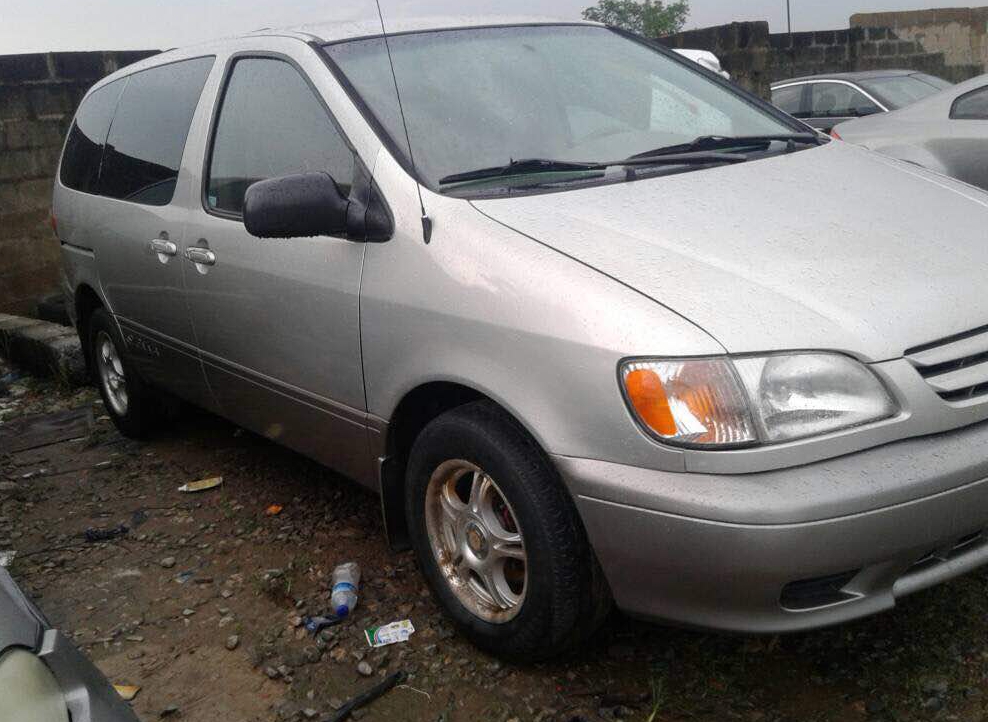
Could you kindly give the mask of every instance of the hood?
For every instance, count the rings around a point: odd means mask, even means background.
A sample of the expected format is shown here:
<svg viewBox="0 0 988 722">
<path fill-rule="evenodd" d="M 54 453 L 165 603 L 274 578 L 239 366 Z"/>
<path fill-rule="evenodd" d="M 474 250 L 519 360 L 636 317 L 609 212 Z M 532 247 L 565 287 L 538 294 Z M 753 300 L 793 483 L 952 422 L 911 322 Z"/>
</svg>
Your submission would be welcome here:
<svg viewBox="0 0 988 722">
<path fill-rule="evenodd" d="M 869 362 L 897 358 L 911 347 L 988 324 L 988 195 L 971 187 L 844 143 L 832 142 L 824 146 L 746 163 L 664 177 L 556 193 L 473 201 L 480 212 L 635 289 L 699 325 L 732 353 L 801 349 L 826 349 L 846 352 Z"/>
</svg>

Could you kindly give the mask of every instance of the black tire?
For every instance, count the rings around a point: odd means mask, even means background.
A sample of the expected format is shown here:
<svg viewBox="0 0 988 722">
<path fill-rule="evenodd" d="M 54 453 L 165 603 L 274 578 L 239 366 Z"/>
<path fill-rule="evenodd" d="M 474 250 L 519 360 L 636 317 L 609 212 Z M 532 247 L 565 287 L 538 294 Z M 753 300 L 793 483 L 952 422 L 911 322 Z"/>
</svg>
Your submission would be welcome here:
<svg viewBox="0 0 988 722">
<path fill-rule="evenodd" d="M 156 396 L 143 380 L 125 353 L 125 345 L 117 326 L 106 311 L 101 308 L 94 311 L 89 320 L 89 334 L 88 347 L 94 380 L 99 390 L 107 414 L 120 432 L 127 437 L 141 439 L 146 437 L 152 428 L 158 406 Z M 122 367 L 127 399 L 126 408 L 121 414 L 111 398 L 108 384 L 101 374 L 99 356 L 104 334 L 113 345 Z"/>
<path fill-rule="evenodd" d="M 421 569 L 433 593 L 461 633 L 479 647 L 495 655 L 511 660 L 532 661 L 549 658 L 570 649 L 595 631 L 610 608 L 610 596 L 573 502 L 547 457 L 526 431 L 491 401 L 478 401 L 457 408 L 434 419 L 423 429 L 413 445 L 407 469 L 406 514 L 410 536 Z M 426 514 L 426 492 L 433 473 L 444 463 L 459 458 L 482 469 L 495 483 L 523 533 L 528 577 L 519 610 L 507 621 L 493 623 L 477 615 L 461 602 L 446 580 L 430 544 Z"/>
</svg>

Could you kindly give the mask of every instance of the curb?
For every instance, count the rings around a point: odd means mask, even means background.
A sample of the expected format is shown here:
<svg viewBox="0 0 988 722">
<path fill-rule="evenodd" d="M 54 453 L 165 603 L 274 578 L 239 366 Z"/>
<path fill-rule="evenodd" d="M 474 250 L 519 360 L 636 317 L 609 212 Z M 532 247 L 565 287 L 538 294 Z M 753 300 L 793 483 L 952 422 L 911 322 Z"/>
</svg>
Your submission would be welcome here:
<svg viewBox="0 0 988 722">
<path fill-rule="evenodd" d="M 80 386 L 88 383 L 88 374 L 80 342 L 74 328 L 36 319 L 4 314 L 0 314 L 0 354 L 9 362 L 38 375 L 55 377 L 61 379 L 71 386 Z"/>
</svg>

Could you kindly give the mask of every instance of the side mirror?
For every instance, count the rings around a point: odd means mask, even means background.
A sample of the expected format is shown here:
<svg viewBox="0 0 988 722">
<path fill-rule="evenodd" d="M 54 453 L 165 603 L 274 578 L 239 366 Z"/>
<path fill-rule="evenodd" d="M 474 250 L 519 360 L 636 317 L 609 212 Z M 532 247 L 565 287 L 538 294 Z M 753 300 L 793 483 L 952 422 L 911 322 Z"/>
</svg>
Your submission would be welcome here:
<svg viewBox="0 0 988 722">
<path fill-rule="evenodd" d="M 340 236 L 346 234 L 349 201 L 340 191 L 332 177 L 324 172 L 310 172 L 279 177 L 257 182 L 248 187 L 244 197 L 243 220 L 246 229 L 251 235 L 262 238 L 291 238 L 321 236 Z"/>
</svg>

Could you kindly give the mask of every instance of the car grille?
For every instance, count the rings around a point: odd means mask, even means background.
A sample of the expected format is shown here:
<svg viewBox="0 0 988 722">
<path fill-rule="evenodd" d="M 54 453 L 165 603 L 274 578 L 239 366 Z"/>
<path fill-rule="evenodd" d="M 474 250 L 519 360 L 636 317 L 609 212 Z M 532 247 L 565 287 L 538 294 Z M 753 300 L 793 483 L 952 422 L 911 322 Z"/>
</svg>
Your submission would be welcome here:
<svg viewBox="0 0 988 722">
<path fill-rule="evenodd" d="M 941 398 L 953 402 L 961 401 L 988 394 L 988 326 L 908 350 L 905 356 Z"/>
</svg>

